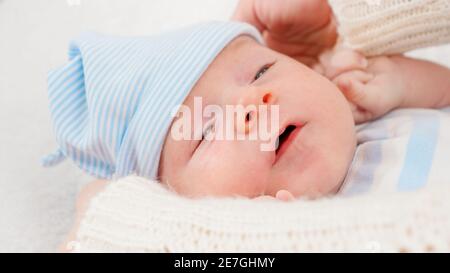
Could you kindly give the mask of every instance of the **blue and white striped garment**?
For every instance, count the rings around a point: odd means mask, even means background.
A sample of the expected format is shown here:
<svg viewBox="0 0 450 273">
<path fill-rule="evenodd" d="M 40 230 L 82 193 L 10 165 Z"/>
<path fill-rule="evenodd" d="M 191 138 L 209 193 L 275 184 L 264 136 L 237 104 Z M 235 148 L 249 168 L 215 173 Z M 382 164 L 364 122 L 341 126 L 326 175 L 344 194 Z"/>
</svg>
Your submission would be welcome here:
<svg viewBox="0 0 450 273">
<path fill-rule="evenodd" d="M 340 194 L 346 196 L 371 192 L 389 192 L 414 190 L 422 187 L 426 184 L 435 183 L 450 183 L 450 107 L 438 110 L 430 109 L 403 109 L 394 111 L 379 120 L 357 126 L 358 147 L 352 165 L 340 190 Z"/>
<path fill-rule="evenodd" d="M 235 22 L 209 22 L 155 36 L 143 37 L 115 37 L 90 33 L 82 35 L 70 43 L 69 51 L 69 63 L 50 72 L 48 76 L 48 91 L 51 114 L 59 150 L 54 154 L 47 156 L 43 161 L 44 166 L 51 166 L 68 157 L 76 163 L 81 169 L 98 178 L 118 178 L 130 174 L 134 174 L 152 179 L 156 178 L 161 150 L 168 130 L 173 118 L 171 112 L 181 104 L 209 65 L 226 45 L 240 35 L 247 35 L 262 43 L 260 33 L 253 27 L 247 24 Z"/>
</svg>

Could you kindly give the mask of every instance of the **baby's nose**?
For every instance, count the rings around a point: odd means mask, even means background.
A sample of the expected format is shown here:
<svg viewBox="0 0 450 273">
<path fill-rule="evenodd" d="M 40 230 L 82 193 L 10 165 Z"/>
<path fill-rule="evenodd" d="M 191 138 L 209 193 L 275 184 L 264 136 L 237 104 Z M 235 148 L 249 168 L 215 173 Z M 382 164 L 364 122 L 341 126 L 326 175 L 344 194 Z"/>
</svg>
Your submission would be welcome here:
<svg viewBox="0 0 450 273">
<path fill-rule="evenodd" d="M 257 105 L 255 106 L 262 105 L 273 104 L 275 100 L 275 97 L 273 92 L 268 90 L 261 91 L 259 90 L 254 89 L 250 90 L 245 90 L 244 89 L 243 94 L 239 99 L 238 104 L 245 106 L 250 105 Z"/>
<path fill-rule="evenodd" d="M 275 99 L 272 91 L 259 91 L 253 90 L 249 92 L 240 99 L 238 104 L 237 111 L 236 130 L 238 134 L 247 134 L 251 133 L 253 129 L 257 128 L 257 124 L 260 112 L 261 111 L 266 110 L 267 112 L 268 108 L 260 107 L 262 106 L 272 104 Z"/>
</svg>

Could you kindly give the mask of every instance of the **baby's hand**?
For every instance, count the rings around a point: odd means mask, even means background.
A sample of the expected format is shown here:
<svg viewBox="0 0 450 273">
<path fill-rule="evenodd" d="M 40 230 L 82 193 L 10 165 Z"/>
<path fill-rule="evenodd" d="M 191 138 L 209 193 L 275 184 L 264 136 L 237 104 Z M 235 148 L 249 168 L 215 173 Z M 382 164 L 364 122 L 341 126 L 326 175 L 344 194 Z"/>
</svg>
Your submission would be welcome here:
<svg viewBox="0 0 450 273">
<path fill-rule="evenodd" d="M 400 106 L 402 103 L 406 93 L 406 84 L 402 76 L 401 70 L 395 61 L 395 57 L 388 57 L 384 56 L 371 58 L 367 60 L 361 55 L 354 51 L 341 49 L 324 55 L 321 59 L 322 67 L 322 73 L 335 83 L 348 100 L 353 113 L 354 119 L 357 124 L 369 121 L 375 119 Z"/>
</svg>

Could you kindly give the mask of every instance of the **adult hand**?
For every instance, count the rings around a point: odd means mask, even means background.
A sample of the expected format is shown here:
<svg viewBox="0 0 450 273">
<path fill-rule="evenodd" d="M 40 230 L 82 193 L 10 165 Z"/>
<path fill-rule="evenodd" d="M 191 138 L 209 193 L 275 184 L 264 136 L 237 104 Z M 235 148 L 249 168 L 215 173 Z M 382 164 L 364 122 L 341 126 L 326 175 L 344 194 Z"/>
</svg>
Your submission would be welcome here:
<svg viewBox="0 0 450 273">
<path fill-rule="evenodd" d="M 332 11 L 326 0 L 240 0 L 232 18 L 234 20 L 243 21 L 251 24 L 260 30 L 268 46 L 272 49 L 287 55 L 307 65 L 312 66 L 317 63 L 319 54 L 326 49 L 332 48 L 335 44 L 337 38 L 336 25 Z"/>
</svg>

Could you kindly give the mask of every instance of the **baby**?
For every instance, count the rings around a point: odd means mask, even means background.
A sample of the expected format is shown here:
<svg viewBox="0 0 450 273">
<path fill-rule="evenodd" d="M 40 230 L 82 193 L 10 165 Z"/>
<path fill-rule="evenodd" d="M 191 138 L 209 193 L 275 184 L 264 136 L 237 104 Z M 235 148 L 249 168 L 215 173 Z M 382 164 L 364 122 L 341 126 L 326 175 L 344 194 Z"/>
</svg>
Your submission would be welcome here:
<svg viewBox="0 0 450 273">
<path fill-rule="evenodd" d="M 203 139 L 191 141 L 187 140 L 177 141 L 167 135 L 160 163 L 160 175 L 162 180 L 178 193 L 191 196 L 208 195 L 241 195 L 251 197 L 266 195 L 276 196 L 278 191 L 287 190 L 295 196 L 334 192 L 344 178 L 355 149 L 355 138 L 354 123 L 350 109 L 342 93 L 328 80 L 297 61 L 267 48 L 248 36 L 240 36 L 235 39 L 219 54 L 188 95 L 184 103 L 189 108 L 194 108 L 194 97 L 201 97 L 206 105 L 254 105 L 258 106 L 266 104 L 279 106 L 279 127 L 275 137 L 279 137 L 278 147 L 269 151 L 261 151 L 261 140 L 229 140 Z M 240 133 L 251 134 L 256 131 L 258 122 L 257 115 L 251 113 L 245 120 L 245 129 L 235 128 Z M 204 134 L 212 134 L 210 129 Z M 234 121 L 229 119 L 224 123 Z"/>
<path fill-rule="evenodd" d="M 60 150 L 44 162 L 49 166 L 68 156 L 82 169 L 99 178 L 112 179 L 132 174 L 157 179 L 179 194 L 190 197 L 213 196 L 244 196 L 252 198 L 266 195 L 286 199 L 302 196 L 314 197 L 335 193 L 340 187 L 351 164 L 356 147 L 355 124 L 375 119 L 394 109 L 411 107 L 438 108 L 450 105 L 450 69 L 434 64 L 401 56 L 378 57 L 367 60 L 352 51 L 339 50 L 323 55 L 320 73 L 287 56 L 265 47 L 258 31 L 246 23 L 228 22 L 215 22 L 198 25 L 159 36 L 141 38 L 119 38 L 89 34 L 76 39 L 71 45 L 69 64 L 49 74 L 50 107 Z M 210 114 L 200 116 L 200 126 L 187 126 L 196 122 L 196 105 L 199 101 L 202 107 L 212 106 L 225 110 L 229 106 L 244 106 L 233 118 Z M 269 139 L 275 139 L 271 149 L 261 149 L 268 139 L 257 137 L 263 114 L 259 109 L 269 109 L 265 119 L 270 121 Z M 329 70 L 340 57 L 351 64 L 337 72 Z M 242 138 L 223 139 L 218 132 L 231 133 Z"/>
<path fill-rule="evenodd" d="M 280 117 L 279 145 L 273 152 L 261 151 L 258 141 L 237 141 L 215 140 L 177 141 L 167 136 L 160 164 L 160 177 L 174 190 L 185 195 L 195 196 L 204 195 L 241 195 L 252 197 L 263 195 L 279 196 L 284 189 L 294 197 L 303 196 L 318 196 L 335 192 L 339 189 L 352 160 L 355 149 L 355 132 L 353 116 L 358 124 L 377 118 L 391 110 L 405 107 L 438 108 L 450 105 L 450 71 L 443 67 L 427 62 L 407 58 L 402 56 L 373 58 L 368 61 L 352 51 L 340 50 L 322 58 L 325 69 L 330 66 L 330 59 L 345 58 L 350 64 L 360 61 L 365 69 L 350 70 L 336 75 L 328 74 L 336 85 L 295 60 L 271 50 L 248 37 L 242 36 L 230 43 L 218 56 L 191 91 L 184 104 L 193 109 L 194 97 L 202 97 L 206 104 L 226 105 L 231 104 L 275 104 L 280 106 Z M 255 129 L 256 118 L 251 117 L 246 120 L 249 134 Z"/>
</svg>

